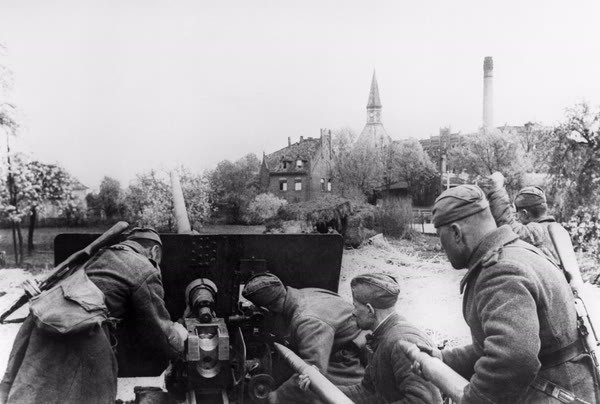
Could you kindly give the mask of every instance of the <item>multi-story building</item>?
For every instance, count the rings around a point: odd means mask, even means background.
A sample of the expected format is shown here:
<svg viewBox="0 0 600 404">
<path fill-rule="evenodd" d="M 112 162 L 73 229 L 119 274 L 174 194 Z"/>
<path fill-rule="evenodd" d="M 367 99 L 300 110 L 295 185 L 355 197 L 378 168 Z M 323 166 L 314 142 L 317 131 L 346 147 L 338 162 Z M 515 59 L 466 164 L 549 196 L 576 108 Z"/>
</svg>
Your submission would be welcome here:
<svg viewBox="0 0 600 404">
<path fill-rule="evenodd" d="M 321 129 L 319 138 L 305 138 L 301 136 L 298 142 L 292 143 L 288 136 L 288 146 L 268 155 L 264 155 L 260 171 L 260 183 L 262 192 L 269 192 L 292 203 L 306 201 L 331 193 L 334 189 L 332 174 L 332 165 L 331 130 Z"/>
</svg>

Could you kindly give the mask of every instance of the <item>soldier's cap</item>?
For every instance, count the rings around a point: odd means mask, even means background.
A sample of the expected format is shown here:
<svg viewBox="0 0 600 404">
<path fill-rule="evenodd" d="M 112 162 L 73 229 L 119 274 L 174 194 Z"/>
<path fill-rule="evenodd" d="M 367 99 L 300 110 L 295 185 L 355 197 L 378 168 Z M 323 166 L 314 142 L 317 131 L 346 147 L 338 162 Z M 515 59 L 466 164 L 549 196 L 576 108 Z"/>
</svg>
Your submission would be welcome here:
<svg viewBox="0 0 600 404">
<path fill-rule="evenodd" d="M 268 307 L 271 303 L 285 295 L 286 291 L 285 287 L 279 278 L 271 273 L 266 272 L 254 275 L 248 280 L 242 292 L 242 296 L 258 306 Z"/>
<path fill-rule="evenodd" d="M 483 191 L 476 185 L 460 185 L 454 188 L 451 188 L 443 192 L 435 201 L 432 213 L 432 221 L 435 228 L 437 228 L 463 219 L 478 213 L 489 208 L 489 203 L 485 196 Z"/>
<path fill-rule="evenodd" d="M 162 247 L 162 242 L 158 233 L 154 228 L 148 227 L 135 227 L 129 232 L 126 238 L 127 240 L 144 239 L 151 240 L 157 243 Z"/>
<path fill-rule="evenodd" d="M 541 205 L 546 203 L 546 197 L 544 191 L 540 187 L 534 186 L 528 186 L 520 190 L 516 196 L 514 202 L 517 209 L 522 209 L 535 206 Z"/>
<path fill-rule="evenodd" d="M 374 308 L 381 309 L 386 309 L 392 307 L 396 304 L 400 291 L 400 287 L 395 278 L 389 275 L 381 273 L 371 273 L 357 276 L 351 280 L 352 295 L 354 299 L 364 304 L 371 304 Z"/>
</svg>

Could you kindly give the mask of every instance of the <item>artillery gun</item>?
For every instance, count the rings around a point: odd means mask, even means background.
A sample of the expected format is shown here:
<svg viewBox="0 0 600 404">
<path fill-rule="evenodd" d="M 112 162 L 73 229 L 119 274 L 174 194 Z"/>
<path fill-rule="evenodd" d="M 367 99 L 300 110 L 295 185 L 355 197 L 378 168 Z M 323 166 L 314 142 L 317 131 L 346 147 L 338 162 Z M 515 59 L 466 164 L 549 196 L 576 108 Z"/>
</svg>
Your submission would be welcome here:
<svg viewBox="0 0 600 404">
<path fill-rule="evenodd" d="M 177 401 L 211 403 L 264 403 L 266 396 L 293 372 L 274 348 L 273 342 L 286 343 L 274 336 L 284 334 L 263 309 L 254 306 L 240 296 L 247 279 L 256 273 L 268 271 L 278 276 L 284 284 L 297 288 L 316 287 L 338 292 L 343 246 L 342 236 L 334 234 L 193 234 L 183 222 L 184 234 L 161 234 L 163 253 L 161 268 L 166 307 L 173 319 L 181 319 L 190 334 L 183 359 L 169 364 L 167 358 L 148 348 L 153 342 L 144 340 L 144 330 L 126 329 L 127 321 L 119 328 L 117 354 L 120 377 L 158 376 L 169 366 L 165 379 L 168 392 L 155 391 L 152 400 L 165 403 Z M 55 260 L 57 264 L 92 242 L 98 234 L 59 234 L 54 241 Z M 184 204 L 181 194 L 179 201 L 175 195 L 177 218 L 184 217 L 178 203 Z M 137 394 L 139 402 L 143 402 L 142 394 Z"/>
</svg>

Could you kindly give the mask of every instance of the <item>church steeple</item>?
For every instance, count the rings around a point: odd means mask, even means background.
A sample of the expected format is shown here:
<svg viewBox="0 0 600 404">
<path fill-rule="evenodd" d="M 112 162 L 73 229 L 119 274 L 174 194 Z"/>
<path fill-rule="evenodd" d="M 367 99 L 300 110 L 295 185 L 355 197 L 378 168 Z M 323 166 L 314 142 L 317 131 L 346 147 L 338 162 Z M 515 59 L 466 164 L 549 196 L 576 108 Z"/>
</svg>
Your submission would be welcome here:
<svg viewBox="0 0 600 404">
<path fill-rule="evenodd" d="M 373 73 L 372 80 L 367 107 L 367 124 L 381 124 L 381 111 L 382 107 L 379 95 L 378 87 L 375 70 Z"/>
<path fill-rule="evenodd" d="M 369 147 L 380 148 L 390 144 L 391 140 L 381 122 L 381 114 L 382 106 L 379 95 L 379 91 L 375 71 L 373 73 L 367 108 L 367 122 L 363 130 L 357 140 L 357 144 L 365 144 Z"/>
</svg>

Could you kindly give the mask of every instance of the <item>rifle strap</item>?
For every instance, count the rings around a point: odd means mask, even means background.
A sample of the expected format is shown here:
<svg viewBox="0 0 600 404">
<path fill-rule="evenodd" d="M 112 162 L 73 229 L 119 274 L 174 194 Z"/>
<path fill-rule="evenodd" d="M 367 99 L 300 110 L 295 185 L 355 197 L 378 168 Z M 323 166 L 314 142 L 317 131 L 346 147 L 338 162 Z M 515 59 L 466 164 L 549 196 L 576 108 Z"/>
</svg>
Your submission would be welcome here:
<svg viewBox="0 0 600 404">
<path fill-rule="evenodd" d="M 537 376 L 531 384 L 530 386 L 535 389 L 544 393 L 554 398 L 563 403 L 569 403 L 592 404 L 584 400 L 577 398 L 574 393 L 561 387 L 554 383 L 542 377 Z"/>
</svg>

